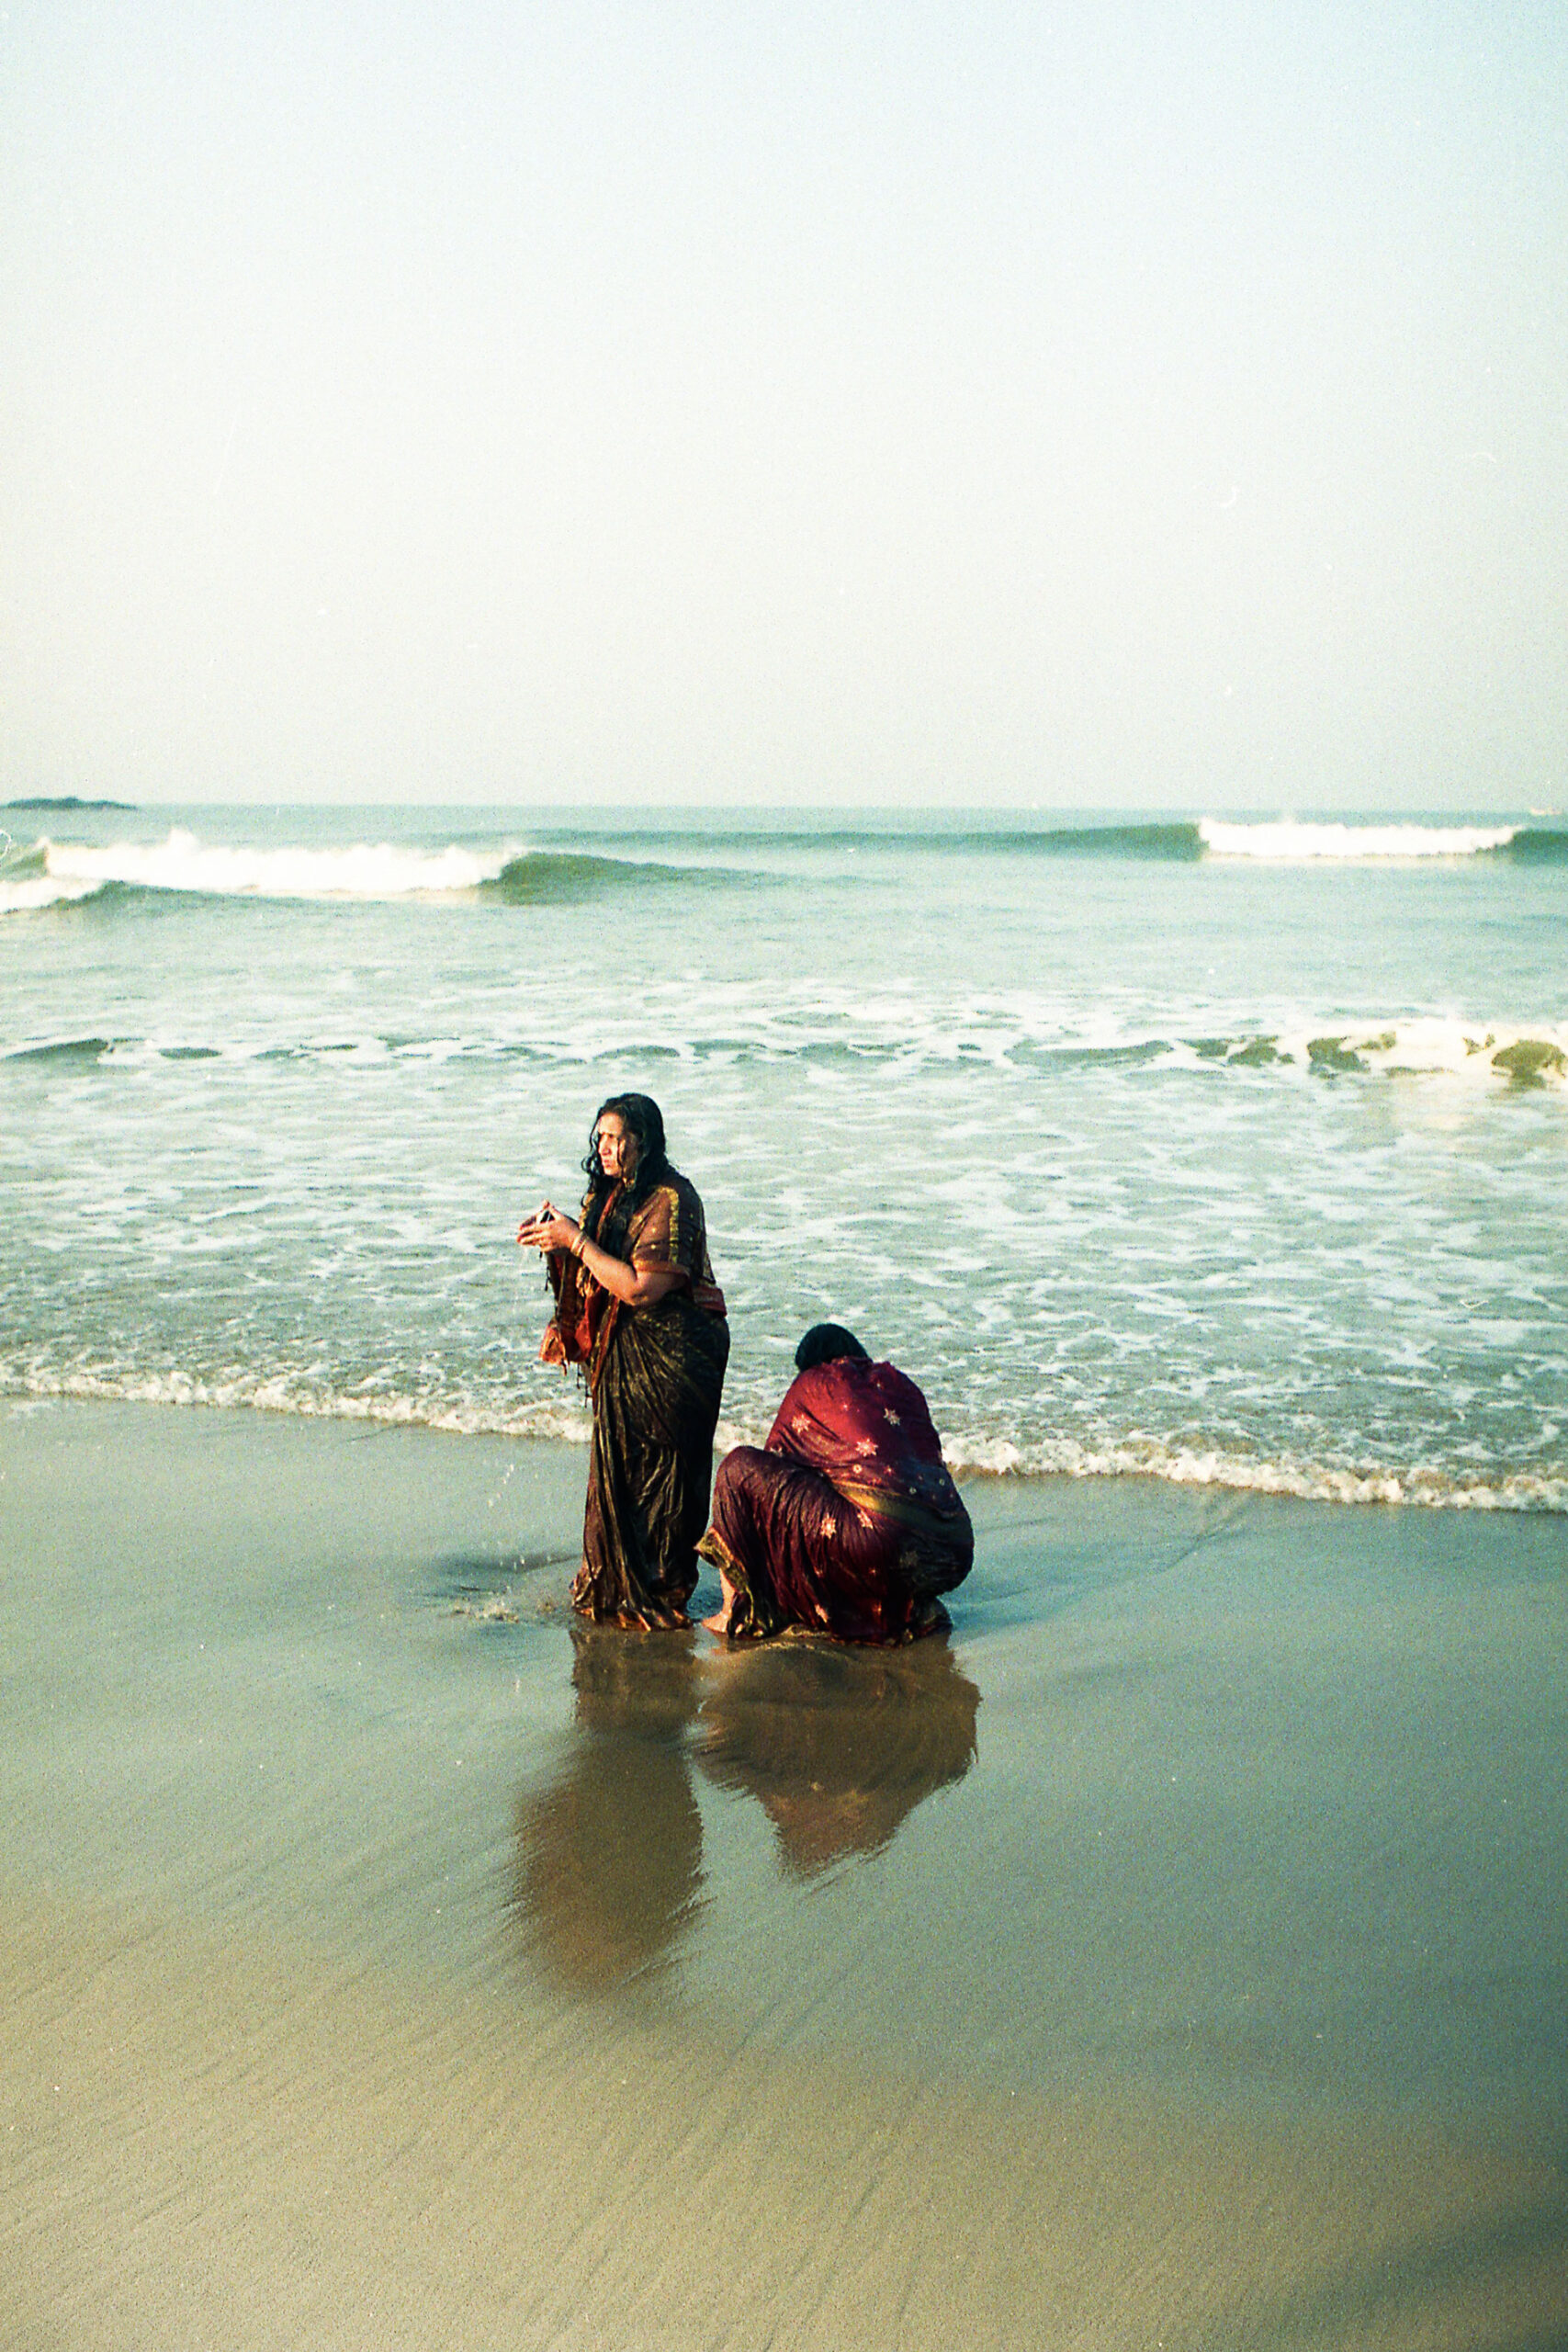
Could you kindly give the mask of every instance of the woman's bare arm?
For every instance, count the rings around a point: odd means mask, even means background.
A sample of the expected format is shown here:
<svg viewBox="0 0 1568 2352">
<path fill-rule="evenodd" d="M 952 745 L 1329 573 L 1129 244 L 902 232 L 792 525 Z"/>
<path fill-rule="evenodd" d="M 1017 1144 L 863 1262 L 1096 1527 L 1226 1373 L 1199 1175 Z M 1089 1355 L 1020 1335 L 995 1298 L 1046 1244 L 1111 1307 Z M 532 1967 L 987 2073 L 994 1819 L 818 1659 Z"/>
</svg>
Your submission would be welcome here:
<svg viewBox="0 0 1568 2352">
<path fill-rule="evenodd" d="M 682 1268 L 668 1266 L 638 1268 L 604 1250 L 577 1225 L 555 1211 L 547 1200 L 535 1217 L 524 1221 L 517 1237 L 521 1245 L 538 1248 L 543 1252 L 577 1256 L 593 1279 L 616 1300 L 634 1308 L 655 1303 L 689 1279 Z"/>
</svg>

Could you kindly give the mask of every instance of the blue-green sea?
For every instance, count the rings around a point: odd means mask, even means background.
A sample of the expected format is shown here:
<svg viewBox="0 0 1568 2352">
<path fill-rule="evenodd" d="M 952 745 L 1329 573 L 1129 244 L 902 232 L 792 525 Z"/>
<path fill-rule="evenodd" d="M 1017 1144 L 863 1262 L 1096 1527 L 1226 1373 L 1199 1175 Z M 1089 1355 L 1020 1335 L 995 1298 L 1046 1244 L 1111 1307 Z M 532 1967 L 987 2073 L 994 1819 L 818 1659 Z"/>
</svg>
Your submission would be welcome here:
<svg viewBox="0 0 1568 2352">
<path fill-rule="evenodd" d="M 538 1262 L 513 1244 L 523 1208 L 573 1199 L 596 1105 L 627 1087 L 660 1099 L 674 1159 L 701 1190 L 735 1336 L 722 1436 L 756 1435 L 772 1417 L 802 1327 L 832 1316 L 920 1381 L 954 1463 L 976 1471 L 1143 1474 L 1367 1501 L 1568 1509 L 1568 831 L 1552 817 L 1032 814 L 114 808 L 54 805 L 0 809 L 0 1388 L 415 1420 L 465 1430 L 586 1434 L 578 1389 L 536 1362 L 547 1300 Z"/>
</svg>

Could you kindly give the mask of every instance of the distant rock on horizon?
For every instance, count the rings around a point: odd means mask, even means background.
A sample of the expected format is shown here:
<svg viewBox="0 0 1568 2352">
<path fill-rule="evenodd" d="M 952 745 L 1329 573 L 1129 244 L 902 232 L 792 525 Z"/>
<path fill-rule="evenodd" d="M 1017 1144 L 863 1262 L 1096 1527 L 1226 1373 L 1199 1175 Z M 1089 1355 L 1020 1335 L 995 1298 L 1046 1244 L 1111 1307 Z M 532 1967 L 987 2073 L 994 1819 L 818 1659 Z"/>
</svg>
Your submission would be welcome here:
<svg viewBox="0 0 1568 2352">
<path fill-rule="evenodd" d="M 0 808 L 14 810 L 118 810 L 135 813 L 139 806 L 112 799 L 89 799 L 73 796 L 56 797 L 33 797 L 15 798 L 0 804 Z"/>
</svg>

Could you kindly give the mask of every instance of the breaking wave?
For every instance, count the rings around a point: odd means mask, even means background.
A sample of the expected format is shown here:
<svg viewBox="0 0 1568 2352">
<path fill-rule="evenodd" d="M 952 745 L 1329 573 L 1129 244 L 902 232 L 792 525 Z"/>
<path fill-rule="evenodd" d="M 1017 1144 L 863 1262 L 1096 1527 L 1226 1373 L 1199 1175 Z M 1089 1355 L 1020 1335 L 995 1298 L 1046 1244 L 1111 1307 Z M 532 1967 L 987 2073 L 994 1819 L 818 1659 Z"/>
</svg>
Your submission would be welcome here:
<svg viewBox="0 0 1568 2352">
<path fill-rule="evenodd" d="M 87 896 L 109 886 L 202 896 L 304 899 L 341 898 L 377 900 L 472 890 L 500 876 L 513 853 L 503 848 L 481 854 L 452 845 L 433 854 L 385 843 L 327 849 L 291 846 L 274 849 L 204 845 L 195 834 L 176 826 L 159 844 L 116 842 L 101 847 L 41 840 L 31 854 L 37 870 L 19 879 L 17 860 L 0 869 L 0 910 Z"/>
<path fill-rule="evenodd" d="M 600 896 L 607 890 L 660 884 L 722 881 L 732 885 L 750 876 L 708 869 L 683 868 L 652 861 L 579 853 L 532 851 L 510 856 L 497 877 L 483 886 L 488 893 L 509 903 L 562 905 Z"/>
<path fill-rule="evenodd" d="M 1568 1084 L 1568 1022 L 1466 1022 L 1451 1016 L 1373 1016 L 1358 1022 L 1295 1017 L 1287 1024 L 1236 1025 L 1223 1032 L 1199 1035 L 1193 1023 L 1165 1035 L 1071 1035 L 1040 1008 L 998 1001 L 925 1010 L 919 1023 L 901 1001 L 835 1004 L 818 989 L 812 1007 L 696 1007 L 655 1006 L 645 1021 L 600 1023 L 554 1036 L 341 1034 L 243 1041 L 229 1037 L 151 1038 L 96 1032 L 27 1040 L 0 1050 L 0 1062 L 63 1065 L 321 1060 L 620 1065 L 631 1057 L 688 1064 L 790 1063 L 874 1072 L 886 1064 L 902 1072 L 968 1062 L 1060 1076 L 1156 1069 L 1318 1080 L 1439 1080 L 1482 1088 L 1554 1088 Z M 711 1030 L 700 1019 L 704 1009 L 718 1022 Z"/>
<path fill-rule="evenodd" d="M 572 904 L 619 888 L 677 881 L 738 880 L 749 877 L 661 864 L 645 858 L 522 848 L 513 842 L 482 852 L 455 844 L 430 852 L 382 842 L 337 848 L 210 846 L 185 829 L 175 827 L 160 843 L 115 842 L 102 847 L 58 842 L 47 838 L 0 854 L 0 914 L 31 911 L 99 896 L 141 893 L 283 900 L 385 902 L 480 894 L 509 904 Z"/>
<path fill-rule="evenodd" d="M 1492 825 L 1404 822 L 1382 824 L 1292 820 L 1236 821 L 1205 818 L 1196 821 L 1080 826 L 1035 831 L 999 831 L 989 839 L 993 846 L 1046 855 L 1181 863 L 1247 861 L 1278 865 L 1381 863 L 1500 857 L 1525 864 L 1568 864 L 1568 832 L 1508 822 Z"/>
<path fill-rule="evenodd" d="M 43 837 L 28 845 L 0 840 L 0 915 L 30 912 L 99 897 L 141 893 L 263 899 L 380 902 L 477 896 L 512 905 L 570 905 L 618 890 L 759 879 L 742 860 L 720 866 L 705 862 L 717 853 L 905 848 L 933 854 L 969 850 L 1056 858 L 1291 865 L 1502 858 L 1529 865 L 1568 864 L 1568 832 L 1519 824 L 1241 822 L 1206 818 L 1196 821 L 1122 822 L 1029 830 L 1007 826 L 744 832 L 723 828 L 624 840 L 614 853 L 571 847 L 532 848 L 503 841 L 485 850 L 456 843 L 426 850 L 386 842 L 337 847 L 212 845 L 177 826 L 160 842 L 71 843 Z M 696 863 L 660 861 L 647 852 L 678 843 Z"/>
<path fill-rule="evenodd" d="M 1511 848 L 1521 829 L 1510 824 L 1488 828 L 1462 825 L 1302 823 L 1290 820 L 1258 823 L 1235 823 L 1205 819 L 1197 829 L 1204 850 L 1212 858 L 1247 858 L 1273 863 L 1463 858 Z"/>
<path fill-rule="evenodd" d="M 1568 832 L 1508 821 L 1490 825 L 1408 821 L 1396 823 L 1277 820 L 1239 821 L 1205 818 L 1197 820 L 1094 823 L 1036 829 L 994 827 L 948 833 L 937 829 L 904 838 L 869 830 L 816 836 L 819 846 L 838 842 L 860 848 L 897 844 L 936 852 L 955 846 L 1043 856 L 1188 864 L 1245 860 L 1278 865 L 1382 863 L 1499 857 L 1522 864 L 1568 864 Z"/>
</svg>

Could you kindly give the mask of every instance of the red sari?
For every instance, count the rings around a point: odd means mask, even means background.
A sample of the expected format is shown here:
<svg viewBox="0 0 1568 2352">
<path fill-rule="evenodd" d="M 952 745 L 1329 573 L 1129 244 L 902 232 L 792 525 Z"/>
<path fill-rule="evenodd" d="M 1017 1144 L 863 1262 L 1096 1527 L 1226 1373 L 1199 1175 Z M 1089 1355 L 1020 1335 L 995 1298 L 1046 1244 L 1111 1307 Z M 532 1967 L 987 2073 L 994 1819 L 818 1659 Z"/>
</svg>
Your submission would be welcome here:
<svg viewBox="0 0 1568 2352">
<path fill-rule="evenodd" d="M 794 1626 L 848 1641 L 896 1645 L 948 1623 L 938 1595 L 957 1587 L 973 1565 L 973 1532 L 966 1511 L 942 1458 L 940 1442 L 921 1391 L 891 1364 L 840 1358 L 800 1374 L 786 1395 L 764 1449 L 737 1448 L 721 1464 L 715 1484 L 712 1522 L 697 1551 L 725 1574 L 736 1592 L 728 1631 L 739 1637 L 762 1637 Z"/>
</svg>

